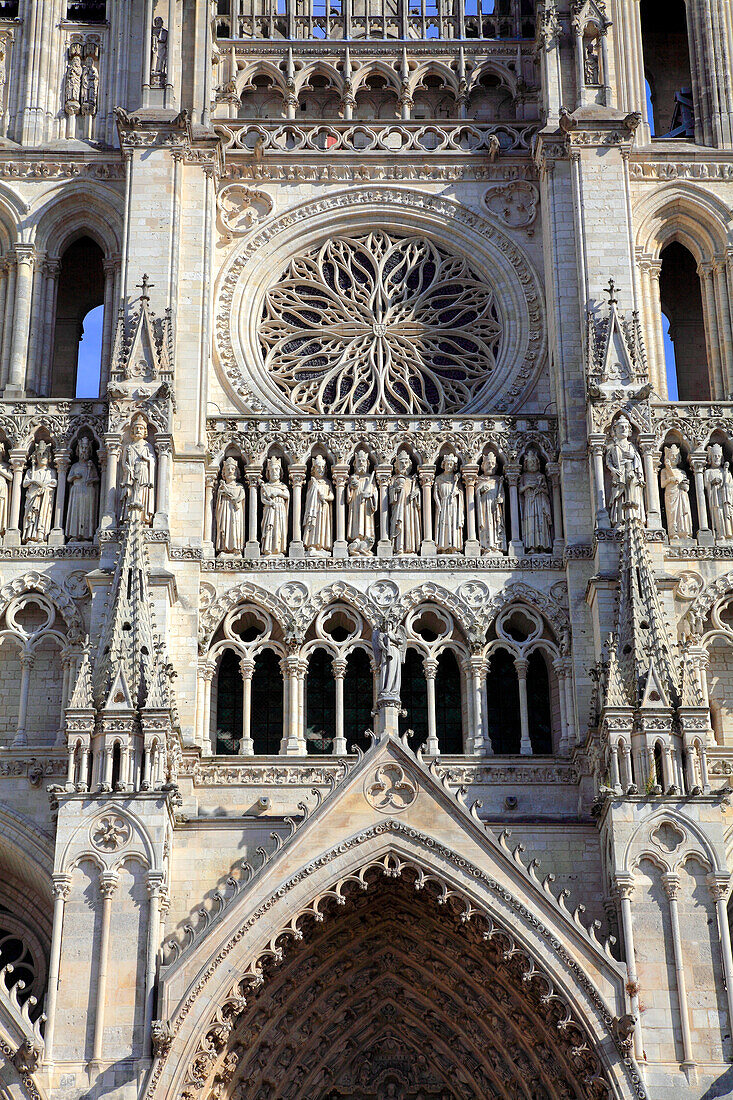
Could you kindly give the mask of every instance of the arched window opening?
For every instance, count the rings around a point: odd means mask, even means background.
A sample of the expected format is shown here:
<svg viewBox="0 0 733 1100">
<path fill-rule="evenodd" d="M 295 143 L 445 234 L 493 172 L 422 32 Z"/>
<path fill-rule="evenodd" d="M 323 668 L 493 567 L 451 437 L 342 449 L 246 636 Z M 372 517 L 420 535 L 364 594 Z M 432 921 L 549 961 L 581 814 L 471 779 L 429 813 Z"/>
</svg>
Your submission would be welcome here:
<svg viewBox="0 0 733 1100">
<path fill-rule="evenodd" d="M 674 343 L 670 330 L 670 321 L 666 314 L 662 312 L 662 328 L 664 343 L 664 353 L 668 400 L 673 401 L 679 400 L 679 391 Z"/>
<path fill-rule="evenodd" d="M 90 237 L 82 237 L 69 246 L 62 257 L 59 276 L 54 336 L 54 346 L 50 396 L 71 398 L 77 394 L 78 369 L 83 363 L 84 387 L 86 392 L 94 388 L 94 396 L 98 396 L 100 388 L 101 346 L 95 376 L 90 376 L 87 355 L 93 360 L 95 343 L 91 333 L 96 327 L 92 321 L 89 343 L 82 349 L 84 320 L 97 307 L 103 306 L 105 282 L 102 250 Z"/>
<path fill-rule="evenodd" d="M 399 723 L 400 734 L 404 734 L 408 729 L 413 731 L 408 743 L 414 751 L 428 742 L 427 686 L 424 671 L 422 655 L 414 648 L 408 647 L 402 672 L 401 691 L 401 709 L 407 713 L 400 716 Z"/>
<path fill-rule="evenodd" d="M 692 85 L 685 0 L 641 0 L 640 11 L 644 65 L 651 96 L 656 136 L 675 137 L 694 137 L 694 121 L 691 90 Z"/>
<path fill-rule="evenodd" d="M 335 680 L 332 667 L 332 657 L 325 649 L 319 648 L 313 651 L 309 657 L 306 684 L 306 733 L 305 733 L 308 754 L 329 753 L 333 751 L 333 742 L 335 735 Z"/>
<path fill-rule="evenodd" d="M 536 650 L 529 657 L 527 676 L 527 688 L 530 738 L 533 755 L 551 755 L 553 750 L 552 739 L 552 720 L 549 676 L 546 661 L 542 653 Z"/>
<path fill-rule="evenodd" d="M 102 351 L 104 307 L 100 305 L 93 308 L 82 321 L 76 381 L 76 398 L 98 398 L 100 390 L 101 363 Z"/>
<path fill-rule="evenodd" d="M 243 686 L 239 656 L 232 650 L 225 650 L 220 661 L 217 680 L 216 717 L 216 727 L 215 750 L 217 754 L 237 754 L 242 728 Z"/>
<path fill-rule="evenodd" d="M 105 22 L 106 18 L 106 0 L 68 0 L 67 9 L 67 20 L 91 23 Z"/>
<path fill-rule="evenodd" d="M 121 747 L 118 741 L 113 747 L 112 762 L 112 768 L 111 785 L 113 790 L 117 790 L 121 780 Z"/>
<path fill-rule="evenodd" d="M 656 742 L 654 748 L 654 767 L 653 774 L 650 778 L 652 783 L 664 790 L 664 785 L 663 752 L 660 742 Z"/>
<path fill-rule="evenodd" d="M 662 312 L 669 320 L 669 339 L 672 345 L 678 400 L 711 400 L 711 393 L 701 287 L 695 260 L 687 248 L 677 242 L 672 242 L 661 252 L 660 295 Z"/>
<path fill-rule="evenodd" d="M 19 0 L 0 0 L 0 17 L 6 19 L 13 19 L 18 17 L 19 11 Z"/>
<path fill-rule="evenodd" d="M 358 648 L 348 654 L 346 672 L 344 682 L 344 734 L 348 750 L 354 745 L 366 752 L 372 742 L 365 734 L 366 730 L 374 728 L 372 715 L 373 697 L 373 677 L 370 659 L 364 649 Z"/>
<path fill-rule="evenodd" d="M 272 649 L 264 649 L 255 658 L 252 680 L 250 731 L 255 755 L 275 755 L 279 753 L 281 740 L 283 735 L 283 685 L 279 658 Z"/>
<path fill-rule="evenodd" d="M 498 755 L 518 755 L 520 751 L 521 737 L 521 727 L 518 680 L 514 664 L 514 660 L 510 653 L 502 649 L 496 649 L 491 657 L 487 679 L 487 720 L 488 730 L 494 753 Z"/>
<path fill-rule="evenodd" d="M 446 649 L 439 655 L 435 686 L 436 702 L 436 730 L 440 754 L 455 755 L 463 753 L 462 711 L 461 702 L 461 676 L 455 654 L 452 650 Z"/>
</svg>

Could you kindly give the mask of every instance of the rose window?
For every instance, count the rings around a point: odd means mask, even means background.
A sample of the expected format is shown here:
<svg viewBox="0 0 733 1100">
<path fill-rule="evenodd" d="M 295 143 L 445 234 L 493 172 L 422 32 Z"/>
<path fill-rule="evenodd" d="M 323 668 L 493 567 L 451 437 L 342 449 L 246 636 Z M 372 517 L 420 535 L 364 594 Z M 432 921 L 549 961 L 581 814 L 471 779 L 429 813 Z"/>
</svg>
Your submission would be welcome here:
<svg viewBox="0 0 733 1100">
<path fill-rule="evenodd" d="M 450 254 L 421 236 L 396 237 L 380 230 L 356 237 L 338 236 L 292 259 L 280 278 L 266 293 L 258 335 L 269 377 L 301 412 L 359 414 L 376 413 L 420 414 L 458 411 L 474 401 L 495 370 L 502 334 L 492 288 L 464 257 Z"/>
</svg>

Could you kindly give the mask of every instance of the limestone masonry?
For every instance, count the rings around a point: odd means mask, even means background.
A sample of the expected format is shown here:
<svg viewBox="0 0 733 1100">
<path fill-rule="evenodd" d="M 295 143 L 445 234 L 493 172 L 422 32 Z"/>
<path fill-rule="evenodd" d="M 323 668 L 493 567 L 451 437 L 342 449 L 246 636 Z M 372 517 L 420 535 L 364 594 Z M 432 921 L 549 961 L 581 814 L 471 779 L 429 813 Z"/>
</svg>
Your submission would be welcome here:
<svg viewBox="0 0 733 1100">
<path fill-rule="evenodd" d="M 0 0 L 0 1099 L 36 1100 L 707 1100 L 733 1096 L 733 8 L 721 0 Z"/>
</svg>

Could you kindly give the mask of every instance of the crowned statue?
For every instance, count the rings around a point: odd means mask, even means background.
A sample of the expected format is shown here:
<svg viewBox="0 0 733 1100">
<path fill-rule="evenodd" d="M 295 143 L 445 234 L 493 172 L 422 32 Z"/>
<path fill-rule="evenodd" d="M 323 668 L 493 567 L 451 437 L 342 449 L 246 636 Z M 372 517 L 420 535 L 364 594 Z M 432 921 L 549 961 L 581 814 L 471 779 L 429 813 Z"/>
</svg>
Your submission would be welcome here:
<svg viewBox="0 0 733 1100">
<path fill-rule="evenodd" d="M 132 420 L 131 429 L 132 438 L 125 450 L 123 462 L 123 476 L 121 498 L 121 520 L 124 524 L 130 517 L 133 508 L 137 509 L 144 524 L 151 525 L 155 509 L 156 462 L 155 452 L 147 437 L 148 426 L 145 417 L 138 413 Z"/>
</svg>

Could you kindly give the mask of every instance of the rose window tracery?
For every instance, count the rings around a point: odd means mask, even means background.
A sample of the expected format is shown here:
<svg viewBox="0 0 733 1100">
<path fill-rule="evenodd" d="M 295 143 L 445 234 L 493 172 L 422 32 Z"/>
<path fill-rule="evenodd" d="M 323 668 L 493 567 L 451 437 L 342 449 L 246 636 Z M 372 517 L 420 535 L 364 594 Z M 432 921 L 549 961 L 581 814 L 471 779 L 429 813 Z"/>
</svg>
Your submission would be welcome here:
<svg viewBox="0 0 733 1100">
<path fill-rule="evenodd" d="M 458 411 L 472 402 L 494 373 L 503 333 L 492 287 L 463 256 L 451 254 L 423 236 L 397 236 L 378 230 L 358 236 L 336 236 L 294 257 L 266 295 L 259 327 L 259 338 L 269 376 L 301 412 L 356 414 L 379 413 L 419 414 Z"/>
</svg>

